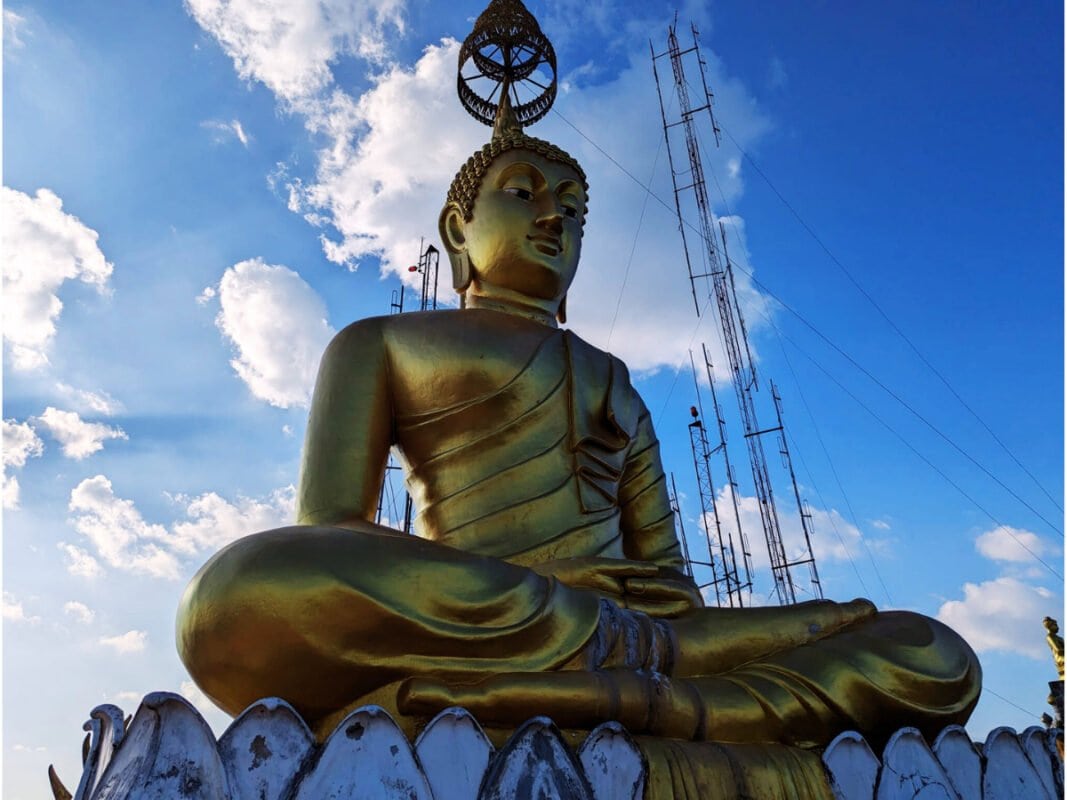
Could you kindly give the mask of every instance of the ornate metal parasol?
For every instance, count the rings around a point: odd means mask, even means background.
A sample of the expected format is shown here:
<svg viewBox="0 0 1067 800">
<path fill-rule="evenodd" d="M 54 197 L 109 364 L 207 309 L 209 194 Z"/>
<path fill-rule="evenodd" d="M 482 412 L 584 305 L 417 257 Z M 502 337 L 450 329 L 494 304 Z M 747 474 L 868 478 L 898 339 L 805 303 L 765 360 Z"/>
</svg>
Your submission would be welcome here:
<svg viewBox="0 0 1067 800">
<path fill-rule="evenodd" d="M 469 113 L 484 124 L 492 127 L 497 109 L 505 94 L 510 92 L 514 116 L 521 125 L 528 125 L 542 118 L 552 106 L 557 92 L 555 52 L 534 18 L 520 0 L 492 0 L 476 21 L 473 29 L 460 48 L 457 86 L 460 100 Z"/>
</svg>

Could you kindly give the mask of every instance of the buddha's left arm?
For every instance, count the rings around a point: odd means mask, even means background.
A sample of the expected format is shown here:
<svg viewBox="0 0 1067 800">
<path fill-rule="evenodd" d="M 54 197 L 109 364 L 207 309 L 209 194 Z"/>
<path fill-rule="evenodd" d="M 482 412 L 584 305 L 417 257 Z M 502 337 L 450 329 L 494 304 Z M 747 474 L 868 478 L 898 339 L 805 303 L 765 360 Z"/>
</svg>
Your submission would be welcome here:
<svg viewBox="0 0 1067 800">
<path fill-rule="evenodd" d="M 683 573 L 684 561 L 676 534 L 673 513 L 669 502 L 659 448 L 647 409 L 640 403 L 637 432 L 620 481 L 619 496 L 624 553 L 627 559 L 655 564 L 659 571 L 654 576 L 626 578 L 624 582 L 624 602 L 627 607 L 639 609 L 654 616 L 674 616 L 690 608 L 703 605 L 699 592 L 691 579 Z"/>
<path fill-rule="evenodd" d="M 324 353 L 316 382 L 303 452 L 297 510 L 297 523 L 305 525 L 323 525 L 347 527 L 354 523 L 373 520 L 392 436 L 392 423 L 387 356 L 380 319 L 369 319 L 350 325 L 336 336 Z"/>
</svg>

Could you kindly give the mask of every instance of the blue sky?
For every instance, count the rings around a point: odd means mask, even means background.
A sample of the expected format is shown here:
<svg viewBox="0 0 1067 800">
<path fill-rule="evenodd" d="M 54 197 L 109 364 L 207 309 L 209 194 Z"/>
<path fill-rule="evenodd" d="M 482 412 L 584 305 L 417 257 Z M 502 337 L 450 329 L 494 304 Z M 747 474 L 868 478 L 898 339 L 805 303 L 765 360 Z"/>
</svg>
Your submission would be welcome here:
<svg viewBox="0 0 1067 800">
<path fill-rule="evenodd" d="M 280 0 L 264 10 L 242 0 L 176 3 L 7 3 L 4 12 L 4 795 L 40 796 L 48 762 L 76 785 L 81 722 L 98 702 L 114 702 L 131 712 L 148 690 L 181 690 L 187 677 L 173 650 L 173 615 L 181 591 L 194 570 L 226 540 L 289 520 L 310 382 L 329 333 L 360 317 L 382 314 L 424 237 L 436 242 L 436 219 L 450 176 L 489 133 L 460 110 L 454 88 L 455 50 L 481 6 L 396 0 Z M 881 606 L 913 609 L 949 621 L 980 651 L 988 689 L 969 728 L 976 739 L 998 724 L 1024 729 L 1043 711 L 1051 667 L 1040 618 L 1063 610 L 1063 18 L 1060 4 L 1039 2 L 1017 7 L 959 2 L 872 4 L 690 4 L 679 10 L 684 43 L 690 18 L 699 26 L 724 144 L 705 153 L 716 214 L 727 218 L 742 302 L 762 376 L 779 383 L 802 492 L 813 508 L 817 555 L 827 597 L 869 596 Z M 705 340 L 717 354 L 711 317 L 695 318 L 673 215 L 599 151 L 605 151 L 669 205 L 670 186 L 648 53 L 650 34 L 661 51 L 673 9 L 606 1 L 575 4 L 530 2 L 557 50 L 561 88 L 555 111 L 531 130 L 578 156 L 590 175 L 591 199 L 582 268 L 569 301 L 569 327 L 626 360 L 652 413 L 694 543 L 698 508 L 686 427 L 693 393 L 687 350 Z M 752 493 L 729 390 L 722 386 L 743 510 Z M 926 426 L 840 354 L 842 350 L 930 422 Z M 964 400 L 1036 479 L 1029 478 L 952 393 Z M 777 490 L 787 537 L 796 527 L 785 484 Z M 742 518 L 758 562 L 762 535 Z M 770 588 L 765 571 L 756 571 L 756 603 Z M 765 389 L 757 399 L 762 421 L 774 413 Z"/>
</svg>

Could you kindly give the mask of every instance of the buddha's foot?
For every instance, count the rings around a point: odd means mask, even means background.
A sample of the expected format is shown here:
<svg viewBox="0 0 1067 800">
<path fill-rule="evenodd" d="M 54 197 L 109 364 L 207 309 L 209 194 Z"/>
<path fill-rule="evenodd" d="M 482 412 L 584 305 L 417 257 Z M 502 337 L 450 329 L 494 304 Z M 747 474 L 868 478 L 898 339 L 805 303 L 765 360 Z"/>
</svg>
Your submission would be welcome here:
<svg viewBox="0 0 1067 800">
<path fill-rule="evenodd" d="M 451 706 L 460 706 L 469 710 L 485 723 L 502 726 L 516 725 L 529 718 L 532 711 L 551 717 L 561 727 L 588 730 L 606 721 L 616 720 L 632 732 L 688 740 L 704 738 L 706 714 L 704 704 L 696 688 L 686 681 L 673 681 L 660 673 L 623 670 L 607 670 L 594 672 L 574 671 L 500 674 L 474 684 L 450 684 L 430 678 L 412 678 L 403 683 L 398 691 L 397 706 L 402 713 L 429 716 Z"/>
</svg>

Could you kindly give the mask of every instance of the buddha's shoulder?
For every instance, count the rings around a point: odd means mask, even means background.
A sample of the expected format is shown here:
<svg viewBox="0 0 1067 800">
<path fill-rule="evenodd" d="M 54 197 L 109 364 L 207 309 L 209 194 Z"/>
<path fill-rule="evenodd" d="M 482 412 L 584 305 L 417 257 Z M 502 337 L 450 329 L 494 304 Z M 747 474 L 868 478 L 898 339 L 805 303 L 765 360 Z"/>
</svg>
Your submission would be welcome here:
<svg viewBox="0 0 1067 800">
<path fill-rule="evenodd" d="M 515 343 L 522 341 L 536 342 L 551 336 L 555 331 L 533 322 L 497 312 L 478 310 L 447 309 L 368 318 L 353 322 L 337 334 L 330 348 L 345 350 L 378 345 L 388 352 L 417 350 L 422 351 L 451 351 L 459 349 L 475 353 L 505 342 Z"/>
</svg>

